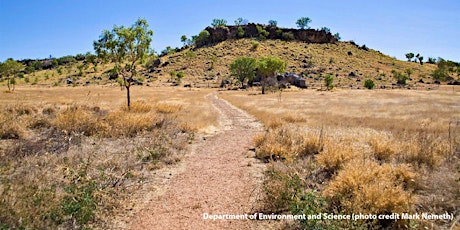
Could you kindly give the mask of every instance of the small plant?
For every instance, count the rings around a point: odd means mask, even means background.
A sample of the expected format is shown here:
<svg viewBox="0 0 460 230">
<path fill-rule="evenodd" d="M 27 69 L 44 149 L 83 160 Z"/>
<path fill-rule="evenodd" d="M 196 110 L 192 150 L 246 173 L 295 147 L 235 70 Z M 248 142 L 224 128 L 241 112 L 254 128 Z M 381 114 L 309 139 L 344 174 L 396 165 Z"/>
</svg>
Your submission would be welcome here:
<svg viewBox="0 0 460 230">
<path fill-rule="evenodd" d="M 334 87 L 333 83 L 334 79 L 334 78 L 331 74 L 327 74 L 329 75 L 326 75 L 324 79 L 325 83 L 325 85 L 328 91 L 333 89 Z"/>
<path fill-rule="evenodd" d="M 397 84 L 400 85 L 404 85 L 408 84 L 406 82 L 408 79 L 407 75 L 405 75 L 400 72 L 393 69 L 391 72 L 392 72 L 393 76 L 397 81 Z"/>
<path fill-rule="evenodd" d="M 375 86 L 375 84 L 373 80 L 371 79 L 367 79 L 364 84 L 364 87 L 370 90 L 371 88 L 372 90 Z"/>
<path fill-rule="evenodd" d="M 242 27 L 238 27 L 238 35 L 237 33 L 238 38 L 243 38 L 245 34 L 245 32 L 243 28 Z"/>
<path fill-rule="evenodd" d="M 251 51 L 256 51 L 260 45 L 260 43 L 256 41 L 252 41 L 251 44 L 252 44 L 251 49 Z"/>
</svg>

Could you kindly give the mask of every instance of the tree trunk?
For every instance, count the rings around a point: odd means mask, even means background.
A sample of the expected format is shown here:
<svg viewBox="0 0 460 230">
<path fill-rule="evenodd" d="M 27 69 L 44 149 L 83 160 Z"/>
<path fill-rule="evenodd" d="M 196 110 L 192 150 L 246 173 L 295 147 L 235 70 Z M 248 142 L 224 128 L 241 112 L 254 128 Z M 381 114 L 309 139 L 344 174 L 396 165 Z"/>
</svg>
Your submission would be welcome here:
<svg viewBox="0 0 460 230">
<path fill-rule="evenodd" d="M 127 102 L 128 110 L 130 110 L 130 103 L 131 105 L 130 100 L 130 86 L 128 85 L 126 86 L 127 92 Z"/>
<path fill-rule="evenodd" d="M 10 78 L 6 78 L 7 82 L 8 91 L 11 91 L 10 86 Z"/>
</svg>

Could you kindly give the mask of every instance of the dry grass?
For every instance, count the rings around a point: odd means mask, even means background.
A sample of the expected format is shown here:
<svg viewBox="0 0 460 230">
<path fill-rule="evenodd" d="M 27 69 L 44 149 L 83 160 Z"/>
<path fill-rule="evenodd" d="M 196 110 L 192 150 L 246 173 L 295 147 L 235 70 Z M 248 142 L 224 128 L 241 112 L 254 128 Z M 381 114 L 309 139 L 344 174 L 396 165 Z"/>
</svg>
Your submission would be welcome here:
<svg viewBox="0 0 460 230">
<path fill-rule="evenodd" d="M 217 115 L 205 98 L 209 91 L 193 91 L 177 89 L 174 93 L 167 89 L 133 88 L 131 109 L 127 109 L 125 103 L 125 92 L 115 88 L 94 87 L 48 88 L 19 88 L 12 94 L 2 94 L 0 110 L 0 182 L 0 228 L 64 228 L 68 229 L 89 227 L 102 228 L 111 228 L 115 216 L 122 216 L 124 211 L 131 207 L 129 198 L 137 194 L 153 176 L 155 169 L 180 161 L 183 154 L 187 150 L 194 131 L 217 123 Z"/>
<path fill-rule="evenodd" d="M 247 92 L 226 92 L 221 96 L 239 107 L 248 111 L 264 123 L 267 128 L 266 133 L 256 137 L 256 156 L 266 159 L 287 159 L 274 163 L 264 185 L 270 197 L 266 201 L 268 211 L 284 211 L 299 212 L 288 207 L 302 207 L 300 213 L 305 213 L 314 210 L 346 214 L 357 213 L 367 213 L 376 214 L 397 212 L 419 213 L 423 212 L 434 213 L 458 213 L 460 193 L 458 191 L 460 172 L 458 171 L 460 154 L 460 108 L 457 103 L 460 96 L 460 88 L 447 90 L 425 91 L 396 90 L 390 91 L 348 91 L 320 92 L 311 90 L 284 92 L 280 102 L 279 95 L 247 95 Z M 339 227 L 346 228 L 405 228 L 410 224 L 419 227 L 430 226 L 449 227 L 454 223 L 446 221 L 426 221 L 409 222 L 403 221 L 392 222 L 378 221 L 361 221 L 358 226 L 348 222 L 335 222 Z M 312 154 L 303 159 L 299 153 L 306 148 L 306 142 L 313 142 L 312 146 L 321 146 L 316 154 Z M 305 197 L 314 197 L 319 202 L 323 197 L 328 201 L 309 206 L 305 204 Z M 330 228 L 332 223 L 316 223 L 320 226 Z M 311 137 L 305 133 L 316 133 Z M 449 203 L 441 202 L 449 199 Z"/>
</svg>

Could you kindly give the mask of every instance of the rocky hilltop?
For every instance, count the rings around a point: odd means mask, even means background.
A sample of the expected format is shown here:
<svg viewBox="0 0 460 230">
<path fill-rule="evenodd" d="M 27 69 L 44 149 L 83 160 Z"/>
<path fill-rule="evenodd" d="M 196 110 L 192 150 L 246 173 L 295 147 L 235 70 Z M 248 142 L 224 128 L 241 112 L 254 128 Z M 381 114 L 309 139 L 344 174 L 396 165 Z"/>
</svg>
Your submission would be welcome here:
<svg viewBox="0 0 460 230">
<path fill-rule="evenodd" d="M 204 29 L 210 34 L 197 43 L 197 47 L 201 47 L 206 45 L 213 44 L 231 39 L 248 38 L 255 38 L 278 39 L 290 41 L 300 41 L 310 43 L 335 43 L 339 41 L 330 33 L 323 30 L 307 29 L 297 29 L 281 28 L 274 26 L 272 26 L 250 23 L 246 25 L 232 26 L 208 27 Z"/>
</svg>

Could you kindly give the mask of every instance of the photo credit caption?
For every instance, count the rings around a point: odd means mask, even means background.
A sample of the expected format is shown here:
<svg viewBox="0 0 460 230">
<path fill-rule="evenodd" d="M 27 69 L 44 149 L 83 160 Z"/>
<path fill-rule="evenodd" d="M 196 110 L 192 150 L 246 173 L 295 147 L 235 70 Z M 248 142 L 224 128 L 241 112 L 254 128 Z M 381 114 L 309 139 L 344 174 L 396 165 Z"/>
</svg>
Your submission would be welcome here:
<svg viewBox="0 0 460 230">
<path fill-rule="evenodd" d="M 353 221 L 362 220 L 395 220 L 393 221 L 402 220 L 448 220 L 452 221 L 454 217 L 453 213 L 446 213 L 441 214 L 423 213 L 403 213 L 381 214 L 360 214 L 362 213 L 354 214 L 336 214 L 330 213 L 308 214 L 300 214 L 296 215 L 290 214 L 266 214 L 262 213 L 246 214 L 215 214 L 203 213 L 202 216 L 203 220 L 210 220 L 214 221 L 219 220 L 355 220 Z"/>
</svg>

